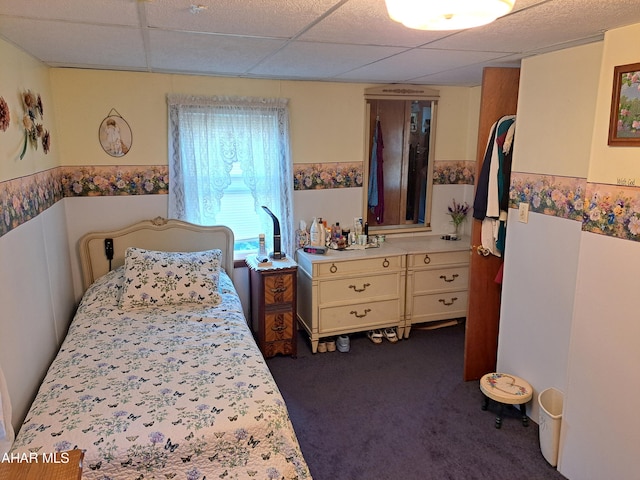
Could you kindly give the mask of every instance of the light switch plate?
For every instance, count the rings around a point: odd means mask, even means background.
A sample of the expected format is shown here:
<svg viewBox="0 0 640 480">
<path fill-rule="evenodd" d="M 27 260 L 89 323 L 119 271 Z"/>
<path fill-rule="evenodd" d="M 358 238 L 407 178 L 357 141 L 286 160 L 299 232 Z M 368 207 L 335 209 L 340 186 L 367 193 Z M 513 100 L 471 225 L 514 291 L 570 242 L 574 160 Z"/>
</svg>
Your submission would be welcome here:
<svg viewBox="0 0 640 480">
<path fill-rule="evenodd" d="M 524 223 L 528 223 L 529 208 L 529 204 L 524 202 L 520 202 L 519 205 L 518 214 L 518 218 L 519 222 Z"/>
</svg>

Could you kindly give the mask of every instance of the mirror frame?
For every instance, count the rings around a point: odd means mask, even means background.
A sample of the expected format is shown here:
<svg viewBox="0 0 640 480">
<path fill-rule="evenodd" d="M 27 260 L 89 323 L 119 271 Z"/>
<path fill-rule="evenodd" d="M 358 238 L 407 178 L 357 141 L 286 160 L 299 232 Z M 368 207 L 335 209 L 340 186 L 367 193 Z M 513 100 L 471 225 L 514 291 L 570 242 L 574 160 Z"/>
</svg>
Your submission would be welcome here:
<svg viewBox="0 0 640 480">
<path fill-rule="evenodd" d="M 382 234 L 427 232 L 432 230 L 431 223 L 431 211 L 433 188 L 433 163 L 435 159 L 435 138 L 436 138 L 439 91 L 420 85 L 412 85 L 392 84 L 372 87 L 365 89 L 364 97 L 365 101 L 364 144 L 365 157 L 363 163 L 363 204 L 362 208 L 363 220 L 367 218 L 369 167 L 371 157 L 370 144 L 370 136 L 374 133 L 369 131 L 369 120 L 371 114 L 369 100 L 379 99 L 386 100 L 413 101 L 431 101 L 432 107 L 432 117 L 429 147 L 429 167 L 427 171 L 427 192 L 424 205 L 425 213 L 424 223 L 391 225 L 369 225 L 369 232 Z"/>
</svg>

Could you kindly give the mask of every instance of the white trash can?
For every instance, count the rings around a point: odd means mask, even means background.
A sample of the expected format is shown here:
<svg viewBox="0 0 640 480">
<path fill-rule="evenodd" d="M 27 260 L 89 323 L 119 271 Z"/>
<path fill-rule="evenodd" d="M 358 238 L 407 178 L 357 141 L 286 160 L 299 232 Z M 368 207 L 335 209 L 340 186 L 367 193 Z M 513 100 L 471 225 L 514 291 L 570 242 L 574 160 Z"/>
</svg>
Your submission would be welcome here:
<svg viewBox="0 0 640 480">
<path fill-rule="evenodd" d="M 556 467 L 558 462 L 558 456 L 563 405 L 563 393 L 552 387 L 544 390 L 538 395 L 539 408 L 539 430 L 540 446 L 543 456 L 551 466 Z"/>
</svg>

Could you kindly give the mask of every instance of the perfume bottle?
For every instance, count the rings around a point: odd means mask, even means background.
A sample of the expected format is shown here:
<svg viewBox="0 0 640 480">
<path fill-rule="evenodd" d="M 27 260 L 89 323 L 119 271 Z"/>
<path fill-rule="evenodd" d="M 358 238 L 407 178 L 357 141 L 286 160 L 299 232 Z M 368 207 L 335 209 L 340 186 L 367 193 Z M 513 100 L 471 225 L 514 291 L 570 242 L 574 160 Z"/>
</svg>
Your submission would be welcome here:
<svg viewBox="0 0 640 480">
<path fill-rule="evenodd" d="M 266 258 L 267 256 L 265 238 L 265 234 L 260 232 L 259 237 L 259 251 L 258 256 L 262 259 Z"/>
</svg>

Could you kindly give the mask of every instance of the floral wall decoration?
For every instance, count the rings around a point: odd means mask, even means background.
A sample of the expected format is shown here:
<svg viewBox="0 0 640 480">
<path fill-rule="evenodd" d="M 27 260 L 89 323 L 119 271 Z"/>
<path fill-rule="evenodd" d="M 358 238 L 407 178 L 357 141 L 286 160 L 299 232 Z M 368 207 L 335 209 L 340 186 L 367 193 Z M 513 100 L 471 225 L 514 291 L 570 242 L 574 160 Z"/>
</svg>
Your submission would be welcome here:
<svg viewBox="0 0 640 480">
<path fill-rule="evenodd" d="M 24 110 L 23 123 L 25 134 L 24 144 L 19 159 L 23 159 L 29 144 L 37 151 L 38 145 L 38 140 L 40 139 L 45 154 L 49 152 L 50 146 L 50 135 L 49 131 L 45 130 L 41 122 L 43 118 L 44 112 L 42 100 L 39 94 L 35 94 L 29 90 L 22 93 L 22 98 Z"/>
<path fill-rule="evenodd" d="M 0 131 L 6 131 L 10 124 L 10 113 L 9 108 L 6 102 L 3 97 L 0 97 Z"/>
</svg>

